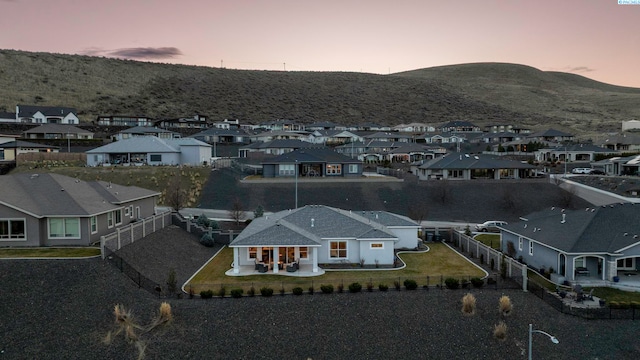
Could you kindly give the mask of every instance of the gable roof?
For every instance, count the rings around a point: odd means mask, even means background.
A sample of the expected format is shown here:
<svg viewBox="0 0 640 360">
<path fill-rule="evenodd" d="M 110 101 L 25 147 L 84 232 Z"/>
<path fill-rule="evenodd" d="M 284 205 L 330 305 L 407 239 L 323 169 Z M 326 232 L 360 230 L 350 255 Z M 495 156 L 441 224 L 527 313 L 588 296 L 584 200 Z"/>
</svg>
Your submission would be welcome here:
<svg viewBox="0 0 640 360">
<path fill-rule="evenodd" d="M 532 138 L 530 137 L 571 137 L 574 135 L 567 133 L 563 132 L 552 128 L 545 130 L 533 133 L 534 134 L 530 134 L 526 137 Z"/>
<path fill-rule="evenodd" d="M 0 186 L 3 190 L 0 194 L 0 204 L 10 207 L 37 217 L 68 216 L 91 216 L 120 208 L 123 203 L 136 200 L 161 195 L 154 191 L 132 186 L 125 186 L 99 181 L 84 181 L 57 174 L 30 174 L 5 175 L 0 177 Z"/>
<path fill-rule="evenodd" d="M 502 228 L 508 231 L 531 239 L 568 253 L 616 253 L 627 247 L 640 243 L 640 223 L 638 215 L 640 211 L 640 207 L 631 203 L 624 203 L 580 210 L 564 211 L 559 208 L 548 209 L 525 216 L 526 221 L 506 225 Z"/>
<path fill-rule="evenodd" d="M 39 148 L 54 149 L 58 149 L 61 147 L 44 144 L 36 143 L 20 140 L 16 140 L 11 142 L 1 143 L 0 146 L 2 148 Z"/>
<path fill-rule="evenodd" d="M 125 153 L 144 152 L 167 153 L 180 153 L 179 149 L 172 146 L 167 142 L 167 139 L 163 139 L 153 136 L 142 136 L 144 137 L 139 137 L 121 140 L 90 150 L 85 153 L 90 154 L 95 153 L 99 154 L 104 153 Z"/>
<path fill-rule="evenodd" d="M 441 157 L 434 158 L 420 166 L 421 169 L 534 169 L 535 166 L 517 161 L 511 160 L 507 160 L 496 158 L 486 155 L 480 155 L 457 153 L 451 153 Z"/>
<path fill-rule="evenodd" d="M 307 148 L 305 149 L 298 149 L 278 156 L 262 163 L 265 164 L 290 163 L 297 161 L 301 163 L 325 163 L 329 162 L 334 163 L 361 163 L 361 161 L 336 152 L 329 148 Z"/>
<path fill-rule="evenodd" d="M 66 124 L 41 124 L 23 132 L 26 134 L 34 133 L 39 134 L 47 133 L 64 134 L 93 134 L 93 132 L 79 128 L 75 126 Z"/>
<path fill-rule="evenodd" d="M 65 107 L 44 106 L 22 105 L 18 105 L 18 117 L 32 117 L 36 112 L 40 112 L 46 116 L 65 116 L 72 112 L 75 116 L 77 112 L 75 108 Z"/>
<path fill-rule="evenodd" d="M 176 132 L 170 131 L 165 129 L 149 126 L 136 126 L 120 131 L 120 133 L 144 134 L 159 133 L 172 133 L 176 134 Z"/>
<path fill-rule="evenodd" d="M 390 231 L 387 225 L 362 216 L 357 212 L 353 212 L 321 205 L 308 205 L 297 209 L 281 211 L 267 216 L 254 219 L 230 245 L 242 247 L 247 246 L 283 246 L 287 245 L 296 246 L 320 246 L 322 239 L 351 239 L 360 240 L 364 239 L 397 240 L 396 236 Z M 405 219 L 384 214 L 384 223 L 403 225 L 407 223 Z"/>
</svg>

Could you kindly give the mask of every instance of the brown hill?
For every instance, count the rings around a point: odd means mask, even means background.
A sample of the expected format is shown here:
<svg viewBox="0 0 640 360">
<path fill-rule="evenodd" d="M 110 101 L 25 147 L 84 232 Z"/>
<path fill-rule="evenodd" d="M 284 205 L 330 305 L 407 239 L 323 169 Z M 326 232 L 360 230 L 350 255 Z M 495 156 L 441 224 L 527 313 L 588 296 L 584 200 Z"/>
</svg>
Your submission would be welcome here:
<svg viewBox="0 0 640 360">
<path fill-rule="evenodd" d="M 510 64 L 469 64 L 430 68 L 389 75 L 339 72 L 294 72 L 237 70 L 143 62 L 84 56 L 0 50 L 0 110 L 14 111 L 16 104 L 39 104 L 77 107 L 82 121 L 91 121 L 100 114 L 144 115 L 154 117 L 176 117 L 202 113 L 215 120 L 233 118 L 256 123 L 281 118 L 303 122 L 328 121 L 347 124 L 370 122 L 390 124 L 417 122 L 440 123 L 451 120 L 470 120 L 480 125 L 507 123 L 537 128 L 554 127 L 567 130 L 594 133 L 619 129 L 620 121 L 640 117 L 640 89 L 619 87 L 601 83 L 576 75 L 542 71 L 526 66 Z"/>
</svg>

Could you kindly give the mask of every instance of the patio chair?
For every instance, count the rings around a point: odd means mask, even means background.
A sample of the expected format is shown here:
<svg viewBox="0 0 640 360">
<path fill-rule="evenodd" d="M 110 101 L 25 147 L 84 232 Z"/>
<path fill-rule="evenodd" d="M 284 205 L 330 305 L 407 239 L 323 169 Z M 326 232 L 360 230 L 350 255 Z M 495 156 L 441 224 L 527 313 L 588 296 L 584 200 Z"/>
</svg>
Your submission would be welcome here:
<svg viewBox="0 0 640 360">
<path fill-rule="evenodd" d="M 297 262 L 295 262 L 288 265 L 287 264 L 286 271 L 289 272 L 294 272 L 298 270 L 299 268 L 299 266 Z"/>
<path fill-rule="evenodd" d="M 263 263 L 260 263 L 256 265 L 259 273 L 265 273 L 269 270 L 268 265 L 267 265 Z"/>
<path fill-rule="evenodd" d="M 589 292 L 588 294 L 584 294 L 583 297 L 584 300 L 587 300 L 594 301 L 593 294 L 594 289 L 592 288 Z"/>
</svg>

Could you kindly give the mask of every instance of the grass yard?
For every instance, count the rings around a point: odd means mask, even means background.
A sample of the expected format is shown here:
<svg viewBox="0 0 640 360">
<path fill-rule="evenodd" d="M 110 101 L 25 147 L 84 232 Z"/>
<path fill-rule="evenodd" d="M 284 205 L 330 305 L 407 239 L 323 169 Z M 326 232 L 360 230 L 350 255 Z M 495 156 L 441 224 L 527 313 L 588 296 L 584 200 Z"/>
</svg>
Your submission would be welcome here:
<svg viewBox="0 0 640 360">
<path fill-rule="evenodd" d="M 640 302 L 640 292 L 630 292 L 612 288 L 604 287 L 597 287 L 599 288 L 594 288 L 593 295 L 599 298 L 605 299 L 608 302 L 614 301 L 619 302 L 628 302 L 626 303 L 635 302 Z M 583 289 L 588 292 L 590 288 Z"/>
<path fill-rule="evenodd" d="M 245 292 L 250 288 L 270 287 L 276 290 L 284 289 L 289 293 L 293 287 L 301 287 L 306 290 L 313 286 L 317 292 L 321 285 L 332 284 L 337 290 L 338 285 L 343 285 L 346 292 L 348 285 L 354 282 L 360 282 L 366 289 L 366 284 L 370 283 L 377 288 L 379 284 L 385 284 L 390 287 L 394 287 L 394 282 L 398 281 L 402 284 L 407 279 L 412 279 L 417 281 L 419 285 L 426 285 L 428 276 L 430 285 L 440 284 L 441 278 L 453 277 L 458 278 L 483 277 L 485 273 L 473 265 L 442 243 L 429 244 L 430 251 L 426 253 L 403 253 L 398 255 L 406 262 L 407 267 L 400 270 L 386 271 L 364 270 L 328 271 L 323 275 L 315 277 L 294 277 L 275 275 L 262 275 L 235 277 L 225 276 L 225 271 L 230 270 L 233 259 L 233 251 L 229 248 L 224 249 L 185 286 L 186 291 L 192 290 L 196 294 L 203 290 L 211 290 L 216 291 L 222 287 L 227 289 L 242 288 Z"/>
<path fill-rule="evenodd" d="M 93 247 L 65 248 L 18 248 L 0 249 L 0 258 L 70 258 L 83 257 L 100 256 L 100 248 Z"/>
<path fill-rule="evenodd" d="M 500 234 L 490 234 L 487 233 L 483 234 L 479 234 L 475 236 L 474 237 L 475 240 L 479 241 L 484 244 L 484 245 L 489 246 L 494 249 L 499 249 L 500 247 Z"/>
</svg>

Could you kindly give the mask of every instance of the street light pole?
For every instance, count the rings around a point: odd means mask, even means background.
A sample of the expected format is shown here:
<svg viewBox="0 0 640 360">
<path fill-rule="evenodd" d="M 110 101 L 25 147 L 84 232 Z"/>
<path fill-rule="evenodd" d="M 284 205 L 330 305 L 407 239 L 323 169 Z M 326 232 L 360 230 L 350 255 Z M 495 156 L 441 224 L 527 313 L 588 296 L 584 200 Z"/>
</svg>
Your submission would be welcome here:
<svg viewBox="0 0 640 360">
<path fill-rule="evenodd" d="M 549 334 L 543 331 L 539 330 L 533 330 L 532 325 L 533 324 L 529 324 L 529 328 L 528 339 L 529 340 L 528 347 L 528 360 L 532 360 L 532 334 L 535 333 L 540 333 L 547 336 L 554 344 L 558 344 L 560 342 L 559 341 L 556 337 Z"/>
<path fill-rule="evenodd" d="M 295 163 L 295 170 L 294 168 L 295 176 L 295 207 L 297 210 L 298 206 L 298 161 L 296 158 Z"/>
</svg>

